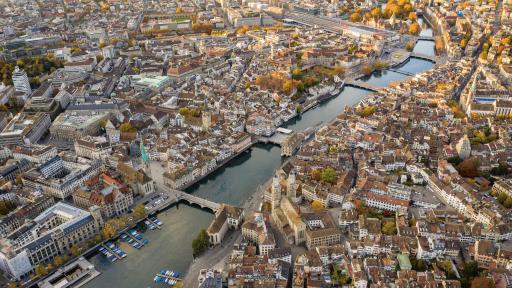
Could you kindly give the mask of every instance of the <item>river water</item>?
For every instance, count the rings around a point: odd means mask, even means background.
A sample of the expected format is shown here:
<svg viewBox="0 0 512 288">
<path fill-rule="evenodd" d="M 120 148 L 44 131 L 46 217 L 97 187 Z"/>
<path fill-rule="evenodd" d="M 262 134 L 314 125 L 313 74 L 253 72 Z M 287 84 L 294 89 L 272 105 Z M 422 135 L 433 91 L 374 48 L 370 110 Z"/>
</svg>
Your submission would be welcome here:
<svg viewBox="0 0 512 288">
<path fill-rule="evenodd" d="M 177 205 L 158 215 L 163 224 L 162 230 L 146 231 L 144 236 L 150 240 L 150 244 L 138 251 L 125 243 L 120 244 L 121 248 L 128 253 L 128 257 L 121 261 L 110 263 L 100 255 L 93 256 L 90 260 L 102 274 L 84 287 L 131 287 L 135 288 L 154 287 L 166 287 L 166 284 L 155 284 L 152 280 L 155 273 L 163 269 L 169 269 L 185 273 L 192 260 L 192 252 L 191 243 L 201 229 L 207 227 L 213 218 L 212 214 L 207 211 L 183 205 Z M 240 205 L 262 184 L 270 178 L 283 161 L 280 155 L 280 148 L 276 146 L 258 144 L 229 163 L 187 190 L 187 192 L 222 203 Z M 346 105 L 355 105 L 370 92 L 350 87 L 346 87 L 338 96 L 317 106 L 298 118 L 290 121 L 285 126 L 296 131 L 300 131 L 318 124 L 328 122 L 340 114 Z M 361 79 L 377 86 L 385 86 L 394 81 L 399 81 L 408 77 L 403 74 L 390 71 L 381 71 Z M 416 59 L 411 59 L 396 69 L 415 74 L 433 67 L 432 63 L 424 60 Z M 428 45 L 427 41 L 420 41 L 420 52 L 426 54 L 433 54 L 433 46 Z M 431 33 L 427 26 L 421 33 Z"/>
</svg>

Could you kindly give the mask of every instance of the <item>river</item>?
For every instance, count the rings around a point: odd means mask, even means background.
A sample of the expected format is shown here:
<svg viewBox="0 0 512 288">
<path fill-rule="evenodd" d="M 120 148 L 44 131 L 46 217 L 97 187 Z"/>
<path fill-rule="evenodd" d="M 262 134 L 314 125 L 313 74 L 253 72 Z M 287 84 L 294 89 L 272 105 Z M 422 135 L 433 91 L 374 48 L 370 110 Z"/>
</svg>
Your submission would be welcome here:
<svg viewBox="0 0 512 288">
<path fill-rule="evenodd" d="M 201 228 L 206 228 L 214 216 L 206 211 L 184 205 L 178 205 L 169 209 L 158 216 L 163 223 L 163 230 L 147 231 L 144 235 L 150 240 L 150 244 L 138 251 L 125 243 L 120 244 L 121 248 L 128 253 L 128 257 L 121 261 L 110 263 L 100 255 L 93 256 L 90 260 L 102 274 L 84 287 L 119 287 L 124 288 L 165 287 L 165 284 L 156 284 L 152 281 L 154 274 L 162 269 L 170 269 L 184 273 L 192 261 L 192 254 L 191 243 Z M 257 188 L 261 184 L 270 178 L 283 161 L 280 155 L 280 148 L 276 146 L 259 144 L 252 147 L 248 152 L 244 153 L 187 190 L 187 192 L 219 202 L 237 205 L 241 205 Z M 298 131 L 314 126 L 321 122 L 325 123 L 335 118 L 348 105 L 355 105 L 370 92 L 350 87 L 346 87 L 338 96 L 320 104 L 315 108 L 308 111 L 299 118 L 290 121 L 285 126 L 290 129 Z M 400 81 L 407 77 L 403 74 L 390 71 L 381 71 L 361 79 L 377 86 L 385 86 L 394 81 Z M 396 69 L 415 74 L 426 70 L 432 67 L 432 63 L 424 60 L 416 59 L 411 59 Z M 433 46 L 421 44 L 421 53 L 428 54 L 433 54 Z M 428 33 L 428 27 L 421 32 Z"/>
</svg>

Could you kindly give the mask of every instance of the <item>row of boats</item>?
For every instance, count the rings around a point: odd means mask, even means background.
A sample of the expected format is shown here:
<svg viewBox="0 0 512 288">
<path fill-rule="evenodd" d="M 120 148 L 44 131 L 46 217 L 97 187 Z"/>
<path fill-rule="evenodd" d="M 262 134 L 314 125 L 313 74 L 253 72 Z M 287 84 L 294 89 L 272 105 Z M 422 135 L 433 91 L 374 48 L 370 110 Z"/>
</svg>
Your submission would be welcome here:
<svg viewBox="0 0 512 288">
<path fill-rule="evenodd" d="M 170 270 L 161 270 L 159 274 L 158 272 L 153 279 L 155 283 L 165 283 L 171 286 L 175 285 L 178 282 L 182 280 L 179 278 L 181 273 Z"/>
<path fill-rule="evenodd" d="M 158 218 L 154 217 L 149 217 L 148 220 L 147 220 L 144 222 L 147 227 L 151 230 L 154 230 L 158 228 L 162 225 L 162 223 Z"/>
<path fill-rule="evenodd" d="M 122 259 L 126 257 L 127 253 L 122 250 L 115 245 L 114 243 L 110 242 L 106 242 L 105 245 L 106 247 L 102 246 L 99 247 L 99 252 L 107 258 L 110 262 L 114 262 L 118 260 L 118 259 Z"/>
<path fill-rule="evenodd" d="M 149 240 L 144 238 L 143 234 L 134 229 L 130 229 L 129 231 L 122 234 L 121 234 L 120 238 L 124 241 L 130 244 L 135 248 L 139 249 L 148 244 L 149 244 Z"/>
</svg>

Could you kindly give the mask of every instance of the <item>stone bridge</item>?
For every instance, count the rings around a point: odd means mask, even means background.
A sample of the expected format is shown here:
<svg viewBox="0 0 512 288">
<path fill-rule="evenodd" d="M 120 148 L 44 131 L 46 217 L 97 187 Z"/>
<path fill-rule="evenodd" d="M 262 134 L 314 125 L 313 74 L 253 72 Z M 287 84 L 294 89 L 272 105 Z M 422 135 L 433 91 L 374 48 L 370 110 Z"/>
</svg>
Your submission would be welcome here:
<svg viewBox="0 0 512 288">
<path fill-rule="evenodd" d="M 346 79 L 345 81 L 345 85 L 351 86 L 353 87 L 362 89 L 374 92 L 377 92 L 377 88 L 365 82 L 357 80 L 351 79 Z"/>
<path fill-rule="evenodd" d="M 170 192 L 174 194 L 175 198 L 175 202 L 177 203 L 181 201 L 187 202 L 187 203 L 192 205 L 193 204 L 200 206 L 202 208 L 207 208 L 211 210 L 215 213 L 216 212 L 220 209 L 221 205 L 219 203 L 206 199 L 178 190 L 170 189 Z"/>
<path fill-rule="evenodd" d="M 421 59 L 429 61 L 436 64 L 437 60 L 436 56 L 423 54 L 421 53 L 412 52 L 410 55 L 410 57 Z"/>
</svg>

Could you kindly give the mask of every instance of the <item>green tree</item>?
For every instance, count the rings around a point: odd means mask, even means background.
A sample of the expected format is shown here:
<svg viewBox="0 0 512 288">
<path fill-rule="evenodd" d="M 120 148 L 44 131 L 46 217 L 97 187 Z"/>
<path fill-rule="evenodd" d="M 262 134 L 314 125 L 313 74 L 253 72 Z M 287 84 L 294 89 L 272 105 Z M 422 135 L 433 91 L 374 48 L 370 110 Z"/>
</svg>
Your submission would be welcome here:
<svg viewBox="0 0 512 288">
<path fill-rule="evenodd" d="M 8 109 L 6 105 L 2 104 L 0 104 L 0 112 L 8 112 Z"/>
<path fill-rule="evenodd" d="M 197 237 L 193 240 L 192 244 L 193 252 L 193 256 L 196 257 L 200 255 L 208 249 L 209 245 L 209 237 L 205 229 L 202 229 L 199 233 Z"/>
<path fill-rule="evenodd" d="M 123 132 L 136 133 L 137 131 L 138 130 L 134 127 L 132 127 L 132 125 L 128 122 L 126 123 L 124 123 L 120 125 L 120 131 Z"/>
<path fill-rule="evenodd" d="M 323 169 L 320 176 L 322 182 L 333 183 L 335 180 L 336 176 L 336 172 L 333 168 L 329 167 L 324 169 Z"/>
<path fill-rule="evenodd" d="M 292 75 L 292 79 L 299 80 L 302 78 L 302 72 L 300 68 L 295 68 L 294 70 L 293 68 Z"/>
<path fill-rule="evenodd" d="M 186 108 L 188 107 L 184 107 L 179 109 L 179 113 L 184 116 L 186 116 L 190 114 L 190 109 Z"/>
</svg>

